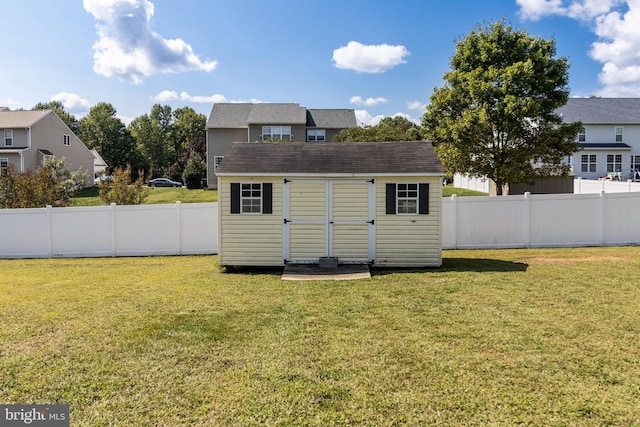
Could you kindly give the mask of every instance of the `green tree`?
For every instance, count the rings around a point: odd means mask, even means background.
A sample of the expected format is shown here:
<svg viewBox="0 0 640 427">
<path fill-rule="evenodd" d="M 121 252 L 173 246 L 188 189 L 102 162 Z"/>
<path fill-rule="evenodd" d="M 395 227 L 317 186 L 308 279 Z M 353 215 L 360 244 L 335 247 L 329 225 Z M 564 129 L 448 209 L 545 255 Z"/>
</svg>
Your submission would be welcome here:
<svg viewBox="0 0 640 427">
<path fill-rule="evenodd" d="M 451 70 L 444 74 L 445 86 L 435 89 L 423 119 L 423 126 L 433 141 L 440 159 L 449 173 L 461 173 L 476 177 L 486 176 L 495 182 L 498 194 L 502 194 L 503 185 L 530 182 L 537 176 L 568 173 L 567 167 L 561 166 L 562 159 L 578 150 L 576 135 L 581 127 L 581 123 L 565 124 L 554 111 L 568 101 L 568 62 L 566 58 L 555 58 L 556 50 L 555 41 L 530 36 L 524 30 L 515 30 L 502 20 L 485 26 L 479 26 L 456 44 L 456 51 L 451 60 Z"/>
<path fill-rule="evenodd" d="M 377 125 L 371 126 L 351 128 L 345 129 L 333 139 L 337 142 L 348 142 L 401 141 L 418 141 L 423 139 L 421 127 L 402 116 L 397 116 L 393 117 L 384 117 Z"/>
<path fill-rule="evenodd" d="M 192 151 L 188 161 L 184 169 L 182 177 L 183 181 L 188 189 L 194 189 L 202 187 L 202 180 L 206 175 L 206 164 L 198 152 Z"/>
<path fill-rule="evenodd" d="M 19 173 L 12 165 L 7 173 L 0 176 L 0 208 L 39 208 L 49 205 L 57 207 L 69 205 L 72 196 L 78 191 L 83 188 L 87 178 L 88 172 L 84 171 L 70 171 L 66 165 L 64 158 L 59 159 L 49 159 L 35 171 L 29 170 Z"/>
<path fill-rule="evenodd" d="M 99 196 L 102 202 L 107 205 L 113 203 L 120 205 L 130 205 L 143 204 L 148 196 L 148 189 L 144 185 L 144 174 L 140 172 L 136 180 L 132 184 L 131 179 L 131 168 L 129 164 L 124 168 L 116 167 L 113 171 L 113 181 L 99 181 L 98 186 Z"/>
<path fill-rule="evenodd" d="M 175 145 L 173 141 L 173 116 L 170 106 L 162 106 L 156 103 L 152 108 L 151 114 L 145 114 L 136 118 L 130 123 L 128 128 L 135 140 L 139 151 L 145 163 L 151 169 L 153 177 L 166 176 L 171 176 L 171 166 L 176 162 L 176 156 Z"/>
<path fill-rule="evenodd" d="M 182 175 L 188 161 L 193 151 L 197 152 L 200 156 L 202 160 L 206 160 L 206 123 L 207 117 L 203 114 L 197 113 L 190 107 L 177 108 L 173 113 L 174 117 L 173 131 L 175 152 L 177 156 L 177 160 L 172 169 L 176 175 Z"/>
<path fill-rule="evenodd" d="M 90 149 L 96 149 L 100 154 L 111 169 L 118 167 L 123 168 L 129 164 L 139 168 L 141 166 L 140 156 L 136 148 L 134 140 L 124 124 L 116 115 L 117 111 L 111 104 L 102 102 L 92 107 L 87 115 L 79 121 L 79 136 Z"/>
<path fill-rule="evenodd" d="M 78 121 L 75 116 L 66 111 L 64 106 L 61 101 L 57 100 L 53 100 L 48 102 L 40 102 L 35 105 L 31 110 L 51 110 L 55 112 L 58 116 L 69 128 L 73 133 L 77 135 L 78 125 Z"/>
</svg>

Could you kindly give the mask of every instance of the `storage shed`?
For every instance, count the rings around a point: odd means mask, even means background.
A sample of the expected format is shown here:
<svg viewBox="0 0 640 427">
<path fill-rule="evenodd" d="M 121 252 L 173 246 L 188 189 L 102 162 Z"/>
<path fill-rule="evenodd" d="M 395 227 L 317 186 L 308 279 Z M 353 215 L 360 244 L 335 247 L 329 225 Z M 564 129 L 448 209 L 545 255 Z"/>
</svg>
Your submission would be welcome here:
<svg viewBox="0 0 640 427">
<path fill-rule="evenodd" d="M 276 143 L 234 143 L 218 167 L 219 239 L 219 265 L 224 266 L 281 266 L 291 263 L 317 264 L 324 257 L 337 258 L 340 264 L 368 264 L 392 267 L 438 267 L 442 263 L 441 236 L 442 188 L 443 168 L 429 142 L 390 142 L 306 143 L 280 142 Z"/>
</svg>

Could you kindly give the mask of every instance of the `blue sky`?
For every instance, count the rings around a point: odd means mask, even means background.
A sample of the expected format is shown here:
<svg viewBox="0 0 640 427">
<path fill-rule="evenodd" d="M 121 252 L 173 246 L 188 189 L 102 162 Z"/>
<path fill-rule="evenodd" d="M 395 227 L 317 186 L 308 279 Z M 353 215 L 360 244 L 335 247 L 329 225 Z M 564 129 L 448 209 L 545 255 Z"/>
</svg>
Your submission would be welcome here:
<svg viewBox="0 0 640 427">
<path fill-rule="evenodd" d="M 189 106 L 207 116 L 214 102 L 295 102 L 309 108 L 354 108 L 361 123 L 374 125 L 380 118 L 399 114 L 418 122 L 434 88 L 443 85 L 442 77 L 455 50 L 455 43 L 477 25 L 504 18 L 515 27 L 527 30 L 531 35 L 556 39 L 557 55 L 569 58 L 571 96 L 640 96 L 640 4 L 640 0 L 401 0 L 393 2 L 386 0 L 79 0 L 0 0 L 0 54 L 0 106 L 29 109 L 39 102 L 62 100 L 67 110 L 81 118 L 97 102 L 110 102 L 125 122 L 150 111 L 153 103 L 167 104 L 174 108 Z"/>
</svg>

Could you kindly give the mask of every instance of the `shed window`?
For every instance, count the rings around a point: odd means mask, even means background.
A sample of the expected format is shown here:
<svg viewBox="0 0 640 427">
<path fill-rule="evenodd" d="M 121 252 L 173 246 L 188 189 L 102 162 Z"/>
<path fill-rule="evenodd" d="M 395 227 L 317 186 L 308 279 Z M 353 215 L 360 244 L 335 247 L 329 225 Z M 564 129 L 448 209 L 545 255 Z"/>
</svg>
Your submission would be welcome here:
<svg viewBox="0 0 640 427">
<path fill-rule="evenodd" d="M 272 183 L 253 183 L 231 183 L 231 214 L 272 214 Z"/>
<path fill-rule="evenodd" d="M 429 214 L 429 184 L 407 183 L 399 183 L 395 184 L 386 184 L 386 214 L 406 215 Z"/>
<path fill-rule="evenodd" d="M 63 145 L 66 146 L 70 146 L 70 135 L 68 134 L 64 134 L 63 137 Z"/>
</svg>

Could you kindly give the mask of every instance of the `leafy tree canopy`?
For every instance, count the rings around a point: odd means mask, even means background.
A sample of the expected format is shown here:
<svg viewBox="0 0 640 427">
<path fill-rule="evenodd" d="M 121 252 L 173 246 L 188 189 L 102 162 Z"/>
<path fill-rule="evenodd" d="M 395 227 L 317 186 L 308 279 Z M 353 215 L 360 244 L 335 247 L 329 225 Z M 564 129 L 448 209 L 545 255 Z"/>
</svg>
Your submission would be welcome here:
<svg viewBox="0 0 640 427">
<path fill-rule="evenodd" d="M 377 125 L 371 126 L 351 128 L 346 129 L 339 133 L 333 140 L 337 142 L 357 142 L 400 141 L 415 141 L 422 140 L 422 130 L 420 126 L 401 116 L 383 118 Z"/>
<path fill-rule="evenodd" d="M 422 122 L 427 134 L 434 144 L 442 162 L 449 173 L 462 173 L 477 177 L 486 176 L 495 182 L 498 194 L 502 194 L 503 186 L 510 183 L 531 182 L 536 176 L 566 173 L 568 168 L 560 166 L 562 159 L 578 150 L 577 136 L 581 123 L 566 124 L 553 112 L 568 101 L 568 62 L 566 58 L 555 58 L 556 50 L 554 41 L 531 36 L 523 30 L 515 30 L 502 20 L 485 26 L 479 26 L 456 44 L 456 51 L 451 60 L 451 70 L 444 74 L 444 87 L 435 89 Z"/>
</svg>

